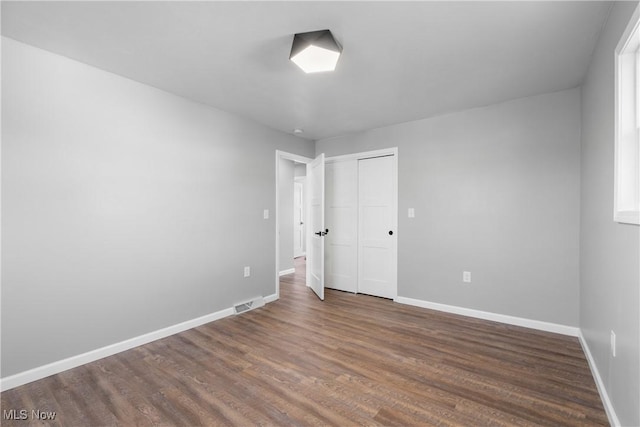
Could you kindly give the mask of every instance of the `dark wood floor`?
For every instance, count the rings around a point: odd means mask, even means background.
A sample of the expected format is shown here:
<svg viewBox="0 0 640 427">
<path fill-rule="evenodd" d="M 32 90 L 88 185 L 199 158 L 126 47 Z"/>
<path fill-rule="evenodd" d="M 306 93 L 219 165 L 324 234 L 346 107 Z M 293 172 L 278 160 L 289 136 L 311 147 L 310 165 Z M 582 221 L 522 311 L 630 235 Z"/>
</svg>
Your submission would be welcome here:
<svg viewBox="0 0 640 427">
<path fill-rule="evenodd" d="M 423 425 L 502 426 L 527 425 L 570 426 L 609 425 L 579 342 L 574 338 L 397 304 L 380 298 L 328 290 L 323 303 L 304 285 L 304 266 L 281 280 L 281 299 L 255 311 L 224 319 L 1 393 L 2 409 L 54 411 L 58 414 L 52 425 L 68 426 L 223 425 Z M 1 426 L 29 425 L 29 421 L 4 421 Z"/>
</svg>

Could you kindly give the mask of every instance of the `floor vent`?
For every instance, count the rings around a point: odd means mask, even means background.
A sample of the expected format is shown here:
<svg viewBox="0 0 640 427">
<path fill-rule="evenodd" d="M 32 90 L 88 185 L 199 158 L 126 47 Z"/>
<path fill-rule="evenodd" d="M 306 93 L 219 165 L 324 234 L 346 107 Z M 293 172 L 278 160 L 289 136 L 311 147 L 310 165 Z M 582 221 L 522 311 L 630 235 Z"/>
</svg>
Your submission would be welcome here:
<svg viewBox="0 0 640 427">
<path fill-rule="evenodd" d="M 240 314 L 260 307 L 264 306 L 265 302 L 263 297 L 257 297 L 247 302 L 239 304 L 234 307 L 235 314 Z"/>
</svg>

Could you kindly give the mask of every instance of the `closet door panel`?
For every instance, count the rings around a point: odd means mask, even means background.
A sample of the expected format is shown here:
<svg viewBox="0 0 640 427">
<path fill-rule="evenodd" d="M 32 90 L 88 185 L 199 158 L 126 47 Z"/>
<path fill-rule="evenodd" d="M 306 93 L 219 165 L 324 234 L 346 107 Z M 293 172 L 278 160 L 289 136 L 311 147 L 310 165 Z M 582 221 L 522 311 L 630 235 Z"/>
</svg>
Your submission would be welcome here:
<svg viewBox="0 0 640 427">
<path fill-rule="evenodd" d="M 326 250 L 325 267 L 326 271 L 325 286 L 328 288 L 357 293 L 357 198 L 358 194 L 357 187 L 357 160 L 349 160 L 326 164 L 326 226 L 329 230 L 326 239 Z"/>
<path fill-rule="evenodd" d="M 358 160 L 358 292 L 388 298 L 393 298 L 397 297 L 396 272 L 396 238 L 395 177 L 395 160 L 392 156 Z"/>
</svg>

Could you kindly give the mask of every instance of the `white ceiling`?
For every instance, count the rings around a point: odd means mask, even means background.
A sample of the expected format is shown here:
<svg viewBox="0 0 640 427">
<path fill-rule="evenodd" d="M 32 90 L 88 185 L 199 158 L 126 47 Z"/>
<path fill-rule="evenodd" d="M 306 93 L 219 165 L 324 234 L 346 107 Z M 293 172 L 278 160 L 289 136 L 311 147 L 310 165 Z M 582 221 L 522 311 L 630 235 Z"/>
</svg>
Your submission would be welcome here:
<svg viewBox="0 0 640 427">
<path fill-rule="evenodd" d="M 531 95 L 580 86 L 611 2 L 327 2 L 12 2 L 2 1 L 2 31 L 3 35 L 224 110 L 241 115 L 288 133 L 303 127 L 305 138 L 318 139 L 399 123 Z M 293 33 L 329 29 L 345 49 L 335 72 L 307 75 L 288 60 Z"/>
</svg>

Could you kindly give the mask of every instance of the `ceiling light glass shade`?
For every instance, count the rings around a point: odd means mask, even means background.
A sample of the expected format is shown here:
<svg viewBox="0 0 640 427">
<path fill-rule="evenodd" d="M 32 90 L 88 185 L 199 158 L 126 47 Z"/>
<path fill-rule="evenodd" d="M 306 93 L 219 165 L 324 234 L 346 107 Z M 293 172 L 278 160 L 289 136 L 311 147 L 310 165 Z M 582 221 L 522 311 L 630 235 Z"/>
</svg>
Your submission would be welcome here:
<svg viewBox="0 0 640 427">
<path fill-rule="evenodd" d="M 342 48 L 333 37 L 329 30 L 321 30 L 312 32 L 295 34 L 289 59 L 302 69 L 306 73 L 311 73 L 329 71 L 333 71 L 337 64 Z"/>
</svg>

